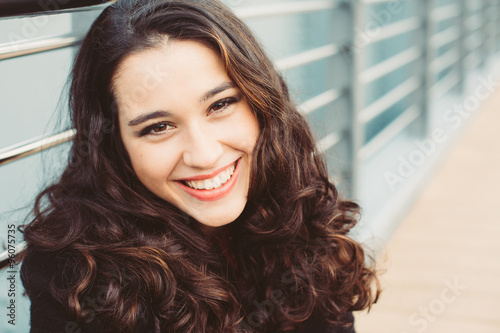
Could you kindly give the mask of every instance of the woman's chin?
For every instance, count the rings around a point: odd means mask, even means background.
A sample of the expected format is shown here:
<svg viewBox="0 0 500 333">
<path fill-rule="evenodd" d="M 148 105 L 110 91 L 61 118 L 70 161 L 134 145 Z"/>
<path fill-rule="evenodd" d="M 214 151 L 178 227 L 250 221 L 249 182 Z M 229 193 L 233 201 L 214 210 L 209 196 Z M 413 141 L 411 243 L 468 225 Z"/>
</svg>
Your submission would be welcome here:
<svg viewBox="0 0 500 333">
<path fill-rule="evenodd" d="M 237 212 L 228 213 L 221 215 L 215 215 L 211 216 L 206 214 L 197 218 L 195 217 L 196 220 L 201 224 L 208 227 L 221 227 L 229 224 L 235 221 L 241 213 L 243 209 L 242 210 L 236 213 Z"/>
</svg>

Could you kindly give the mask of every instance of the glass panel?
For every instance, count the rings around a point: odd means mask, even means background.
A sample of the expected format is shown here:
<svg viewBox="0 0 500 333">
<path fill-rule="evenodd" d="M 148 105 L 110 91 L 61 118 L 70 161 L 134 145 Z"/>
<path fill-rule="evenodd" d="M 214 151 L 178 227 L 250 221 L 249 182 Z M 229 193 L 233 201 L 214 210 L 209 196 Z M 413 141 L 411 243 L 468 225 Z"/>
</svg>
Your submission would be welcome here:
<svg viewBox="0 0 500 333">
<path fill-rule="evenodd" d="M 0 80 L 0 99 L 3 112 L 0 127 L 0 143 L 2 148 L 8 146 L 43 135 L 52 134 L 53 128 L 46 125 L 51 117 L 55 120 L 68 113 L 60 110 L 56 112 L 61 97 L 65 97 L 65 93 L 61 93 L 66 82 L 73 57 L 73 48 L 66 48 L 58 50 L 5 60 L 0 62 L 0 71 L 4 79 Z"/>
<path fill-rule="evenodd" d="M 284 77 L 289 84 L 290 91 L 295 97 L 296 102 L 300 104 L 324 92 L 329 90 L 339 84 L 339 81 L 335 79 L 340 76 L 338 68 L 333 68 L 331 58 L 328 58 L 310 63 L 303 66 L 288 70 L 284 73 Z"/>
<path fill-rule="evenodd" d="M 277 60 L 308 50 L 316 48 L 330 44 L 334 42 L 333 34 L 324 32 L 333 31 L 332 22 L 331 11 L 321 11 L 302 14 L 257 18 L 248 20 L 247 23 L 260 40 L 266 51 L 272 59 Z"/>
<path fill-rule="evenodd" d="M 391 123 L 409 107 L 414 103 L 415 99 L 415 91 L 407 97 L 398 102 L 378 116 L 369 122 L 367 124 L 365 128 L 365 144 L 375 137 L 378 134 Z"/>
<path fill-rule="evenodd" d="M 418 9 L 417 1 L 390 1 L 383 3 L 370 5 L 366 6 L 366 19 L 365 28 L 367 29 L 373 30 L 377 27 L 382 27 L 414 16 Z"/>
<path fill-rule="evenodd" d="M 410 32 L 402 34 L 371 44 L 366 47 L 366 51 L 365 68 L 369 68 L 376 64 L 381 62 L 414 46 L 415 46 L 418 40 L 417 37 L 418 37 L 417 32 Z"/>
<path fill-rule="evenodd" d="M 365 108 L 382 97 L 386 94 L 394 89 L 404 82 L 410 77 L 415 74 L 414 64 L 409 64 L 399 68 L 376 80 L 365 86 Z"/>
<path fill-rule="evenodd" d="M 347 96 L 343 96 L 334 102 L 327 105 L 307 115 L 306 118 L 312 126 L 313 133 L 317 141 L 334 132 L 340 132 L 349 126 L 350 122 L 349 115 L 344 111 L 348 109 L 349 102 Z"/>
</svg>

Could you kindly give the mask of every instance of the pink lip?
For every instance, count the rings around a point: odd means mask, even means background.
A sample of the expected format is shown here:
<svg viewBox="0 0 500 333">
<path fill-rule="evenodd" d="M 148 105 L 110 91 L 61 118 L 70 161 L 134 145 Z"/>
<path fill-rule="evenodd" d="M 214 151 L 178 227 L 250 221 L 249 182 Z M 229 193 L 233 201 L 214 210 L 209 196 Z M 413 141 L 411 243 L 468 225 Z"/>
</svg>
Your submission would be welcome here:
<svg viewBox="0 0 500 333">
<path fill-rule="evenodd" d="M 177 181 L 177 184 L 187 193 L 197 199 L 203 201 L 213 201 L 218 200 L 228 195 L 232 190 L 235 186 L 240 170 L 240 164 L 238 160 L 233 174 L 231 178 L 225 183 L 221 186 L 215 189 L 209 190 L 197 190 L 185 185 L 181 181 Z M 217 172 L 212 173 L 212 176 L 198 176 L 190 178 L 182 179 L 185 180 L 197 180 L 211 178 L 228 168 L 231 164 L 221 169 Z"/>
</svg>

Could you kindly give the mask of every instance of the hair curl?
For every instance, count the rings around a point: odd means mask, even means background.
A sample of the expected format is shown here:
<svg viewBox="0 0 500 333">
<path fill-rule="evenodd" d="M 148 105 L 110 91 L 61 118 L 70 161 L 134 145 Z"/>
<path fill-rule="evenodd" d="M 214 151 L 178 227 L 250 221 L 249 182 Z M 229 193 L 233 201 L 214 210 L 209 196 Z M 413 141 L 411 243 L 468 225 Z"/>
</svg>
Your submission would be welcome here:
<svg viewBox="0 0 500 333">
<path fill-rule="evenodd" d="M 346 235 L 358 220 L 360 208 L 355 202 L 340 199 L 336 188 L 329 180 L 325 163 L 317 151 L 308 125 L 291 100 L 285 83 L 247 27 L 218 1 L 121 0 L 105 9 L 92 26 L 83 42 L 74 64 L 70 94 L 71 121 L 76 131 L 67 167 L 59 180 L 37 196 L 34 209 L 34 219 L 23 231 L 30 248 L 53 252 L 62 250 L 67 256 L 71 280 L 67 288 L 52 288 L 52 293 L 80 321 L 94 314 L 107 331 L 133 332 L 139 321 L 145 321 L 151 329 L 173 332 L 270 332 L 290 330 L 313 315 L 319 315 L 333 323 L 341 322 L 345 313 L 369 307 L 378 297 L 375 272 L 367 266 L 362 247 Z M 192 40 L 202 43 L 218 53 L 230 77 L 241 91 L 260 122 L 260 135 L 252 157 L 251 180 L 247 205 L 239 218 L 210 237 L 205 236 L 197 222 L 172 205 L 161 200 L 145 188 L 136 177 L 120 137 L 112 84 L 113 75 L 127 55 L 156 46 L 166 36 L 175 40 Z M 85 297 L 101 294 L 102 304 L 93 314 L 85 307 Z M 227 267 L 220 246 L 233 254 L 235 268 Z"/>
</svg>

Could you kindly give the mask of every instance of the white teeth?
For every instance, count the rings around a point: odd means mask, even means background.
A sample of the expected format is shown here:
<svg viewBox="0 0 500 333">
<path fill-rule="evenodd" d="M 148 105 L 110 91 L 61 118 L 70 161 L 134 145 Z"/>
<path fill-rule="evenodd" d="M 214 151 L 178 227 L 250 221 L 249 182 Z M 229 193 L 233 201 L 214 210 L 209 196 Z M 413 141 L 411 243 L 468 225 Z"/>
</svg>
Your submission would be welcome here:
<svg viewBox="0 0 500 333">
<path fill-rule="evenodd" d="M 214 178 L 213 181 L 213 187 L 216 188 L 220 187 L 222 185 L 221 180 L 221 178 L 220 180 L 218 176 Z"/>
<path fill-rule="evenodd" d="M 221 180 L 220 178 L 220 181 L 223 185 L 228 179 L 228 175 L 227 177 L 225 170 L 220 176 Z"/>
<path fill-rule="evenodd" d="M 187 181 L 185 182 L 188 186 L 199 190 L 204 189 L 209 190 L 217 188 L 224 184 L 230 179 L 234 172 L 235 167 L 233 163 L 230 167 L 216 176 L 210 179 L 195 181 Z"/>
<path fill-rule="evenodd" d="M 206 190 L 209 190 L 214 188 L 212 181 L 213 180 L 208 179 L 203 182 L 205 182 L 205 186 L 204 186 Z"/>
</svg>

